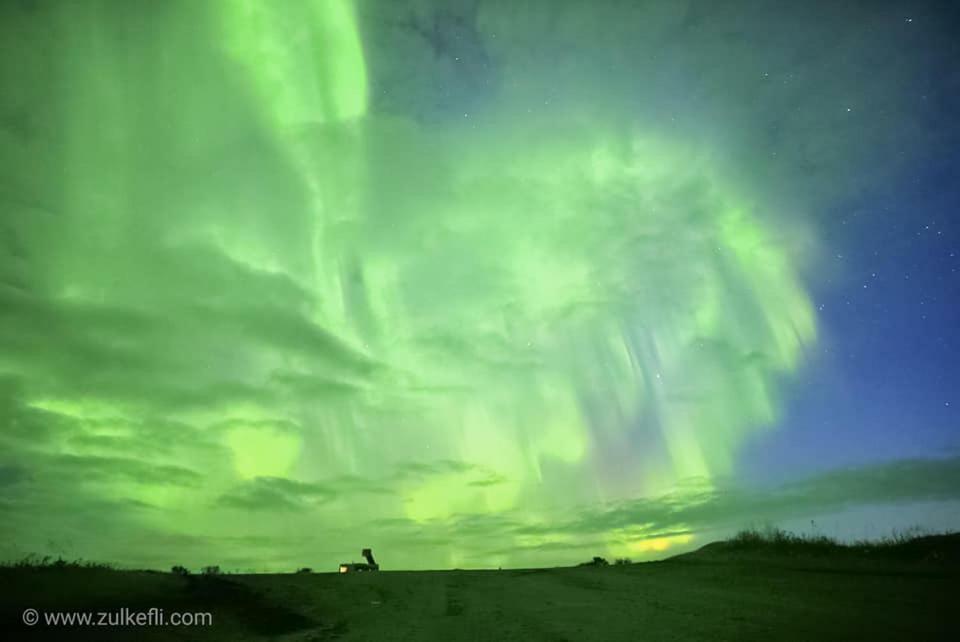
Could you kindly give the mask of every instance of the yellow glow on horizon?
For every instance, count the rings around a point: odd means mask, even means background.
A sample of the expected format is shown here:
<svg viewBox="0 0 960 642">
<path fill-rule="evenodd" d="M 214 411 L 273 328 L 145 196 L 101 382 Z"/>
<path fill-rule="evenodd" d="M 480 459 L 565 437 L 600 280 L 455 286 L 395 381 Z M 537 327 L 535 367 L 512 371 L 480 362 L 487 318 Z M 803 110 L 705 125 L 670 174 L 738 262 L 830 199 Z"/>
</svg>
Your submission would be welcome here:
<svg viewBox="0 0 960 642">
<path fill-rule="evenodd" d="M 666 536 L 640 540 L 632 542 L 627 546 L 632 552 L 637 553 L 663 552 L 673 547 L 688 543 L 693 539 L 693 535 L 689 534 L 684 535 Z"/>
</svg>

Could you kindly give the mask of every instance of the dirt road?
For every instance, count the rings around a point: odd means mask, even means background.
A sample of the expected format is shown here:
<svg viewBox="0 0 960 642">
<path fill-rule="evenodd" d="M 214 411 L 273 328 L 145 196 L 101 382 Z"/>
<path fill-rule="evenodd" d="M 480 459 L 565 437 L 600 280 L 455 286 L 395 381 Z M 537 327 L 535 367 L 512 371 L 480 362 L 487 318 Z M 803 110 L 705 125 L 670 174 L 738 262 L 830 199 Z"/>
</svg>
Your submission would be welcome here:
<svg viewBox="0 0 960 642">
<path fill-rule="evenodd" d="M 22 608 L 53 609 L 94 609 L 162 607 L 166 610 L 207 610 L 214 614 L 212 627 L 71 628 L 70 633 L 41 625 L 20 631 L 41 638 L 92 639 L 359 640 L 531 641 L 702 640 L 917 640 L 960 639 L 954 595 L 958 594 L 960 575 L 948 569 L 834 568 L 826 564 L 801 566 L 743 560 L 676 559 L 663 562 L 622 566 L 500 571 L 385 572 L 348 574 L 228 575 L 217 578 L 182 578 L 167 574 L 108 571 L 26 571 L 4 582 L 2 616 L 16 625 Z"/>
</svg>

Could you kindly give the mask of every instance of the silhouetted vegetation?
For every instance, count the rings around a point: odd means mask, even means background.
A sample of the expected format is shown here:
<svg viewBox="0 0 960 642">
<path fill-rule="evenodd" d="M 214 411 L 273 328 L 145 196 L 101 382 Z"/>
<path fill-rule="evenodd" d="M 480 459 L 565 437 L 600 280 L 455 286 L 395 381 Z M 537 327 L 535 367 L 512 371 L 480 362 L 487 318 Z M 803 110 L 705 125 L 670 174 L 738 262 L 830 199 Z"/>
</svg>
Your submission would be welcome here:
<svg viewBox="0 0 960 642">
<path fill-rule="evenodd" d="M 595 556 L 591 561 L 582 563 L 581 562 L 580 566 L 608 566 L 609 562 L 603 557 Z"/>
<path fill-rule="evenodd" d="M 875 558 L 904 561 L 939 562 L 960 562 L 960 534 L 926 534 L 916 527 L 901 531 L 893 531 L 890 535 L 872 540 L 861 539 L 850 542 L 843 542 L 819 533 L 796 534 L 772 526 L 761 529 L 754 528 L 742 530 L 729 540 L 709 545 L 705 548 L 718 551 L 764 553 L 776 555 L 797 556 L 801 555 L 812 556 L 842 555 L 850 557 Z"/>
<path fill-rule="evenodd" d="M 632 563 L 632 561 L 628 558 L 617 558 L 615 561 L 615 565 L 628 565 Z"/>
<path fill-rule="evenodd" d="M 0 563 L 0 568 L 37 569 L 112 569 L 111 565 L 104 563 L 80 559 L 76 560 L 64 560 L 61 556 L 55 559 L 51 556 L 39 556 L 34 554 L 30 554 L 19 560 L 9 561 Z"/>
<path fill-rule="evenodd" d="M 797 535 L 776 527 L 767 527 L 761 530 L 754 528 L 741 530 L 732 538 L 726 542 L 731 548 L 740 549 L 754 549 L 759 548 L 774 549 L 785 551 L 799 547 L 809 550 L 831 550 L 840 546 L 837 541 L 823 535 Z"/>
<path fill-rule="evenodd" d="M 206 566 L 202 568 L 202 574 L 208 576 L 212 576 L 221 575 L 222 571 L 218 565 L 212 565 L 210 566 Z"/>
<path fill-rule="evenodd" d="M 874 540 L 859 540 L 849 543 L 844 543 L 822 534 L 797 534 L 778 528 L 769 526 L 762 529 L 751 528 L 742 530 L 727 542 L 734 547 L 742 548 L 771 547 L 781 549 L 788 549 L 800 547 L 809 550 L 864 549 L 875 549 L 902 545 L 925 535 L 919 528 L 913 528 L 906 531 L 895 531 L 890 535 Z"/>
<path fill-rule="evenodd" d="M 295 572 L 298 574 L 307 574 L 312 573 L 312 569 L 308 567 L 304 567 L 299 569 Z"/>
<path fill-rule="evenodd" d="M 186 576 L 190 575 L 190 571 L 185 567 L 180 565 L 176 565 L 171 568 L 171 572 L 175 575 Z"/>
</svg>

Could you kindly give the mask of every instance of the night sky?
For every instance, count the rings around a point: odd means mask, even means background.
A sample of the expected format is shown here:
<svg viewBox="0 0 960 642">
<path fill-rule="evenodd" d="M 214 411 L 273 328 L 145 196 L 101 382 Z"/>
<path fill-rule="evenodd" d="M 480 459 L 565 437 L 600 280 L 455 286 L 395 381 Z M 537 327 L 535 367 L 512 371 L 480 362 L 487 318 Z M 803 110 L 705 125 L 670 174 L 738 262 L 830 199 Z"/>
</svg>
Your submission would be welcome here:
<svg viewBox="0 0 960 642">
<path fill-rule="evenodd" d="M 689 549 L 746 527 L 771 524 L 844 538 L 877 537 L 915 526 L 932 532 L 960 528 L 960 220 L 960 14 L 947 2 L 765 2 L 438 0 L 70 2 L 20 0 L 0 7 L 0 558 L 50 554 L 142 567 L 219 565 L 232 570 L 332 569 L 371 546 L 385 569 L 567 565 L 598 555 L 648 560 Z"/>
</svg>

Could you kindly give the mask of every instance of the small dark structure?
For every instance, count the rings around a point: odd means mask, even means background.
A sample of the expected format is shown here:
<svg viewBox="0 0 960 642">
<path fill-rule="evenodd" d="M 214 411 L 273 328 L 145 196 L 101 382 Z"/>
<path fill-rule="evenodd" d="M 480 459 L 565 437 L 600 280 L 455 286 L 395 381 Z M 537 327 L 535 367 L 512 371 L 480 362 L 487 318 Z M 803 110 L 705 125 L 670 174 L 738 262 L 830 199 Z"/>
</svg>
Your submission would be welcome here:
<svg viewBox="0 0 960 642">
<path fill-rule="evenodd" d="M 345 563 L 341 563 L 339 567 L 339 572 L 342 573 L 368 571 L 379 571 L 379 566 L 374 560 L 371 549 L 366 548 L 362 550 L 362 556 L 368 561 L 365 563 L 359 563 L 355 562 Z"/>
</svg>

